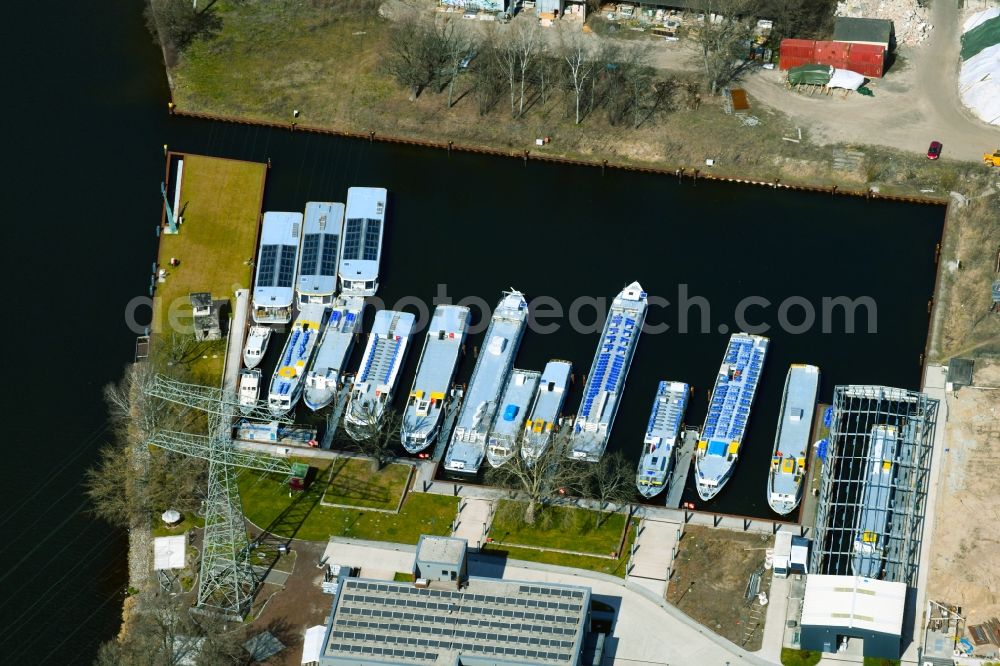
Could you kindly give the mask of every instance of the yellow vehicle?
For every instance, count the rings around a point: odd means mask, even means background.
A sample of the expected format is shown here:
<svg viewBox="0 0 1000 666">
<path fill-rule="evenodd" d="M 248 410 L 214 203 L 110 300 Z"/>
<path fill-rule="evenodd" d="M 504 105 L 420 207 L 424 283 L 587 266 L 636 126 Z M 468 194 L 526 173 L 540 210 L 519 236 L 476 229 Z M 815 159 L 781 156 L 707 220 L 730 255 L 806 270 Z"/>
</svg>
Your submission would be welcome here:
<svg viewBox="0 0 1000 666">
<path fill-rule="evenodd" d="M 983 156 L 983 160 L 986 165 L 993 167 L 1000 167 L 1000 147 L 996 151 L 991 154 L 986 152 Z"/>
</svg>

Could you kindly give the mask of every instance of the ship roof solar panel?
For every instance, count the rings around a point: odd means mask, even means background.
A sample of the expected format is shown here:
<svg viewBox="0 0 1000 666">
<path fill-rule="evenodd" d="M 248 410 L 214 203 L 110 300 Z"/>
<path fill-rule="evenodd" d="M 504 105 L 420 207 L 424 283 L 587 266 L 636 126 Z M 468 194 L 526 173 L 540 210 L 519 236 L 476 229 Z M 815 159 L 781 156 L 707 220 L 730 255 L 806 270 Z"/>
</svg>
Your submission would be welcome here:
<svg viewBox="0 0 1000 666">
<path fill-rule="evenodd" d="M 295 258 L 297 251 L 296 246 L 284 245 L 281 248 L 281 256 L 277 275 L 276 286 L 284 288 L 288 288 L 292 287 L 294 277 L 295 265 Z"/>
<path fill-rule="evenodd" d="M 367 261 L 373 261 L 377 259 L 380 244 L 381 224 L 381 220 L 377 219 L 367 219 L 367 223 L 365 228 L 364 247 L 364 252 L 363 259 Z"/>
<path fill-rule="evenodd" d="M 302 275 L 316 275 L 319 256 L 320 243 L 321 235 L 317 233 L 313 234 L 306 234 L 304 237 L 300 273 Z"/>
<path fill-rule="evenodd" d="M 344 235 L 344 245 L 343 260 L 357 260 L 360 256 L 360 247 L 363 219 L 359 218 L 347 219 Z"/>
<path fill-rule="evenodd" d="M 260 264 L 257 270 L 257 286 L 262 287 L 272 287 L 275 283 L 275 272 L 277 257 L 278 245 L 264 245 L 261 249 L 261 253 Z"/>
</svg>

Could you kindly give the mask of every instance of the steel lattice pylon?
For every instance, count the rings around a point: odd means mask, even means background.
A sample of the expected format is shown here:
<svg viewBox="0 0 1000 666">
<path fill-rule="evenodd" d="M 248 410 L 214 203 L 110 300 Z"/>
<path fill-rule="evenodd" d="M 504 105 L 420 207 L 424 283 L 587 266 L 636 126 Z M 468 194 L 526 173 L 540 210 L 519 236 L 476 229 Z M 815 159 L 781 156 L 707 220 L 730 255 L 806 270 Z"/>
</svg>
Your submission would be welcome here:
<svg viewBox="0 0 1000 666">
<path fill-rule="evenodd" d="M 150 439 L 149 444 L 180 454 L 204 459 L 209 462 L 203 550 L 201 558 L 197 607 L 242 619 L 247 614 L 261 579 L 250 559 L 251 552 L 236 477 L 237 468 L 244 468 L 267 472 L 292 474 L 291 464 L 281 458 L 238 450 L 232 440 L 232 428 L 235 415 L 236 397 L 218 389 L 182 383 L 157 376 L 147 394 L 181 405 L 207 412 L 209 435 L 164 431 L 158 431 Z M 250 413 L 267 412 L 267 408 L 258 406 Z M 290 422 L 288 417 L 279 420 Z M 275 420 L 268 412 L 268 419 Z"/>
</svg>

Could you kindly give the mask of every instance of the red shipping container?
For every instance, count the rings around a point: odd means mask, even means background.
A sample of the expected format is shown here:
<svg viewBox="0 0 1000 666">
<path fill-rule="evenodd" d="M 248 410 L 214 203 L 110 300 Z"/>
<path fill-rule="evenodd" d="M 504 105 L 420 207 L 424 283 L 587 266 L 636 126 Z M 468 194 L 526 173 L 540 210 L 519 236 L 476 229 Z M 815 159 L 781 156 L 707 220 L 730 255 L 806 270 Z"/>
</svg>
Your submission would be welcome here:
<svg viewBox="0 0 1000 666">
<path fill-rule="evenodd" d="M 813 40 L 789 39 L 783 39 L 780 45 L 780 52 L 781 56 L 791 56 L 811 58 L 813 56 L 816 42 Z"/>
<path fill-rule="evenodd" d="M 810 64 L 814 62 L 812 57 L 808 57 L 788 56 L 782 55 L 779 61 L 779 70 L 786 70 L 806 64 Z"/>
<path fill-rule="evenodd" d="M 838 67 L 837 63 L 846 63 L 851 45 L 847 43 L 824 41 L 817 41 L 815 49 L 815 57 L 817 61 L 822 64 L 831 64 Z"/>
<path fill-rule="evenodd" d="M 846 69 L 859 73 L 868 78 L 881 78 L 883 75 L 883 63 L 869 63 L 853 61 L 849 60 L 846 65 Z"/>
</svg>

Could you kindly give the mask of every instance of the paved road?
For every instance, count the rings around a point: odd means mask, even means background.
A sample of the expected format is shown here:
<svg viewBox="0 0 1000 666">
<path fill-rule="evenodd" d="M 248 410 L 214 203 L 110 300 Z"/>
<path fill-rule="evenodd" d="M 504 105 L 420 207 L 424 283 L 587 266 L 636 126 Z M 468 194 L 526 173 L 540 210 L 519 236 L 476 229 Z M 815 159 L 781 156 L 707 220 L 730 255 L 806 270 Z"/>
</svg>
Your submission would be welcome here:
<svg viewBox="0 0 1000 666">
<path fill-rule="evenodd" d="M 920 153 L 925 153 L 931 140 L 940 140 L 944 145 L 943 157 L 980 162 L 983 153 L 1000 144 L 1000 127 L 989 125 L 975 118 L 962 104 L 958 94 L 960 15 L 955 2 L 941 1 L 932 3 L 932 24 L 934 28 L 928 41 L 923 46 L 899 49 L 905 61 L 900 71 L 891 71 L 886 78 L 874 82 L 875 98 L 868 98 L 854 94 L 845 99 L 839 95 L 809 97 L 784 89 L 784 74 L 777 71 L 761 71 L 750 76 L 744 83 L 752 99 L 779 110 L 799 122 L 810 140 L 820 143 L 878 144 Z"/>
</svg>

